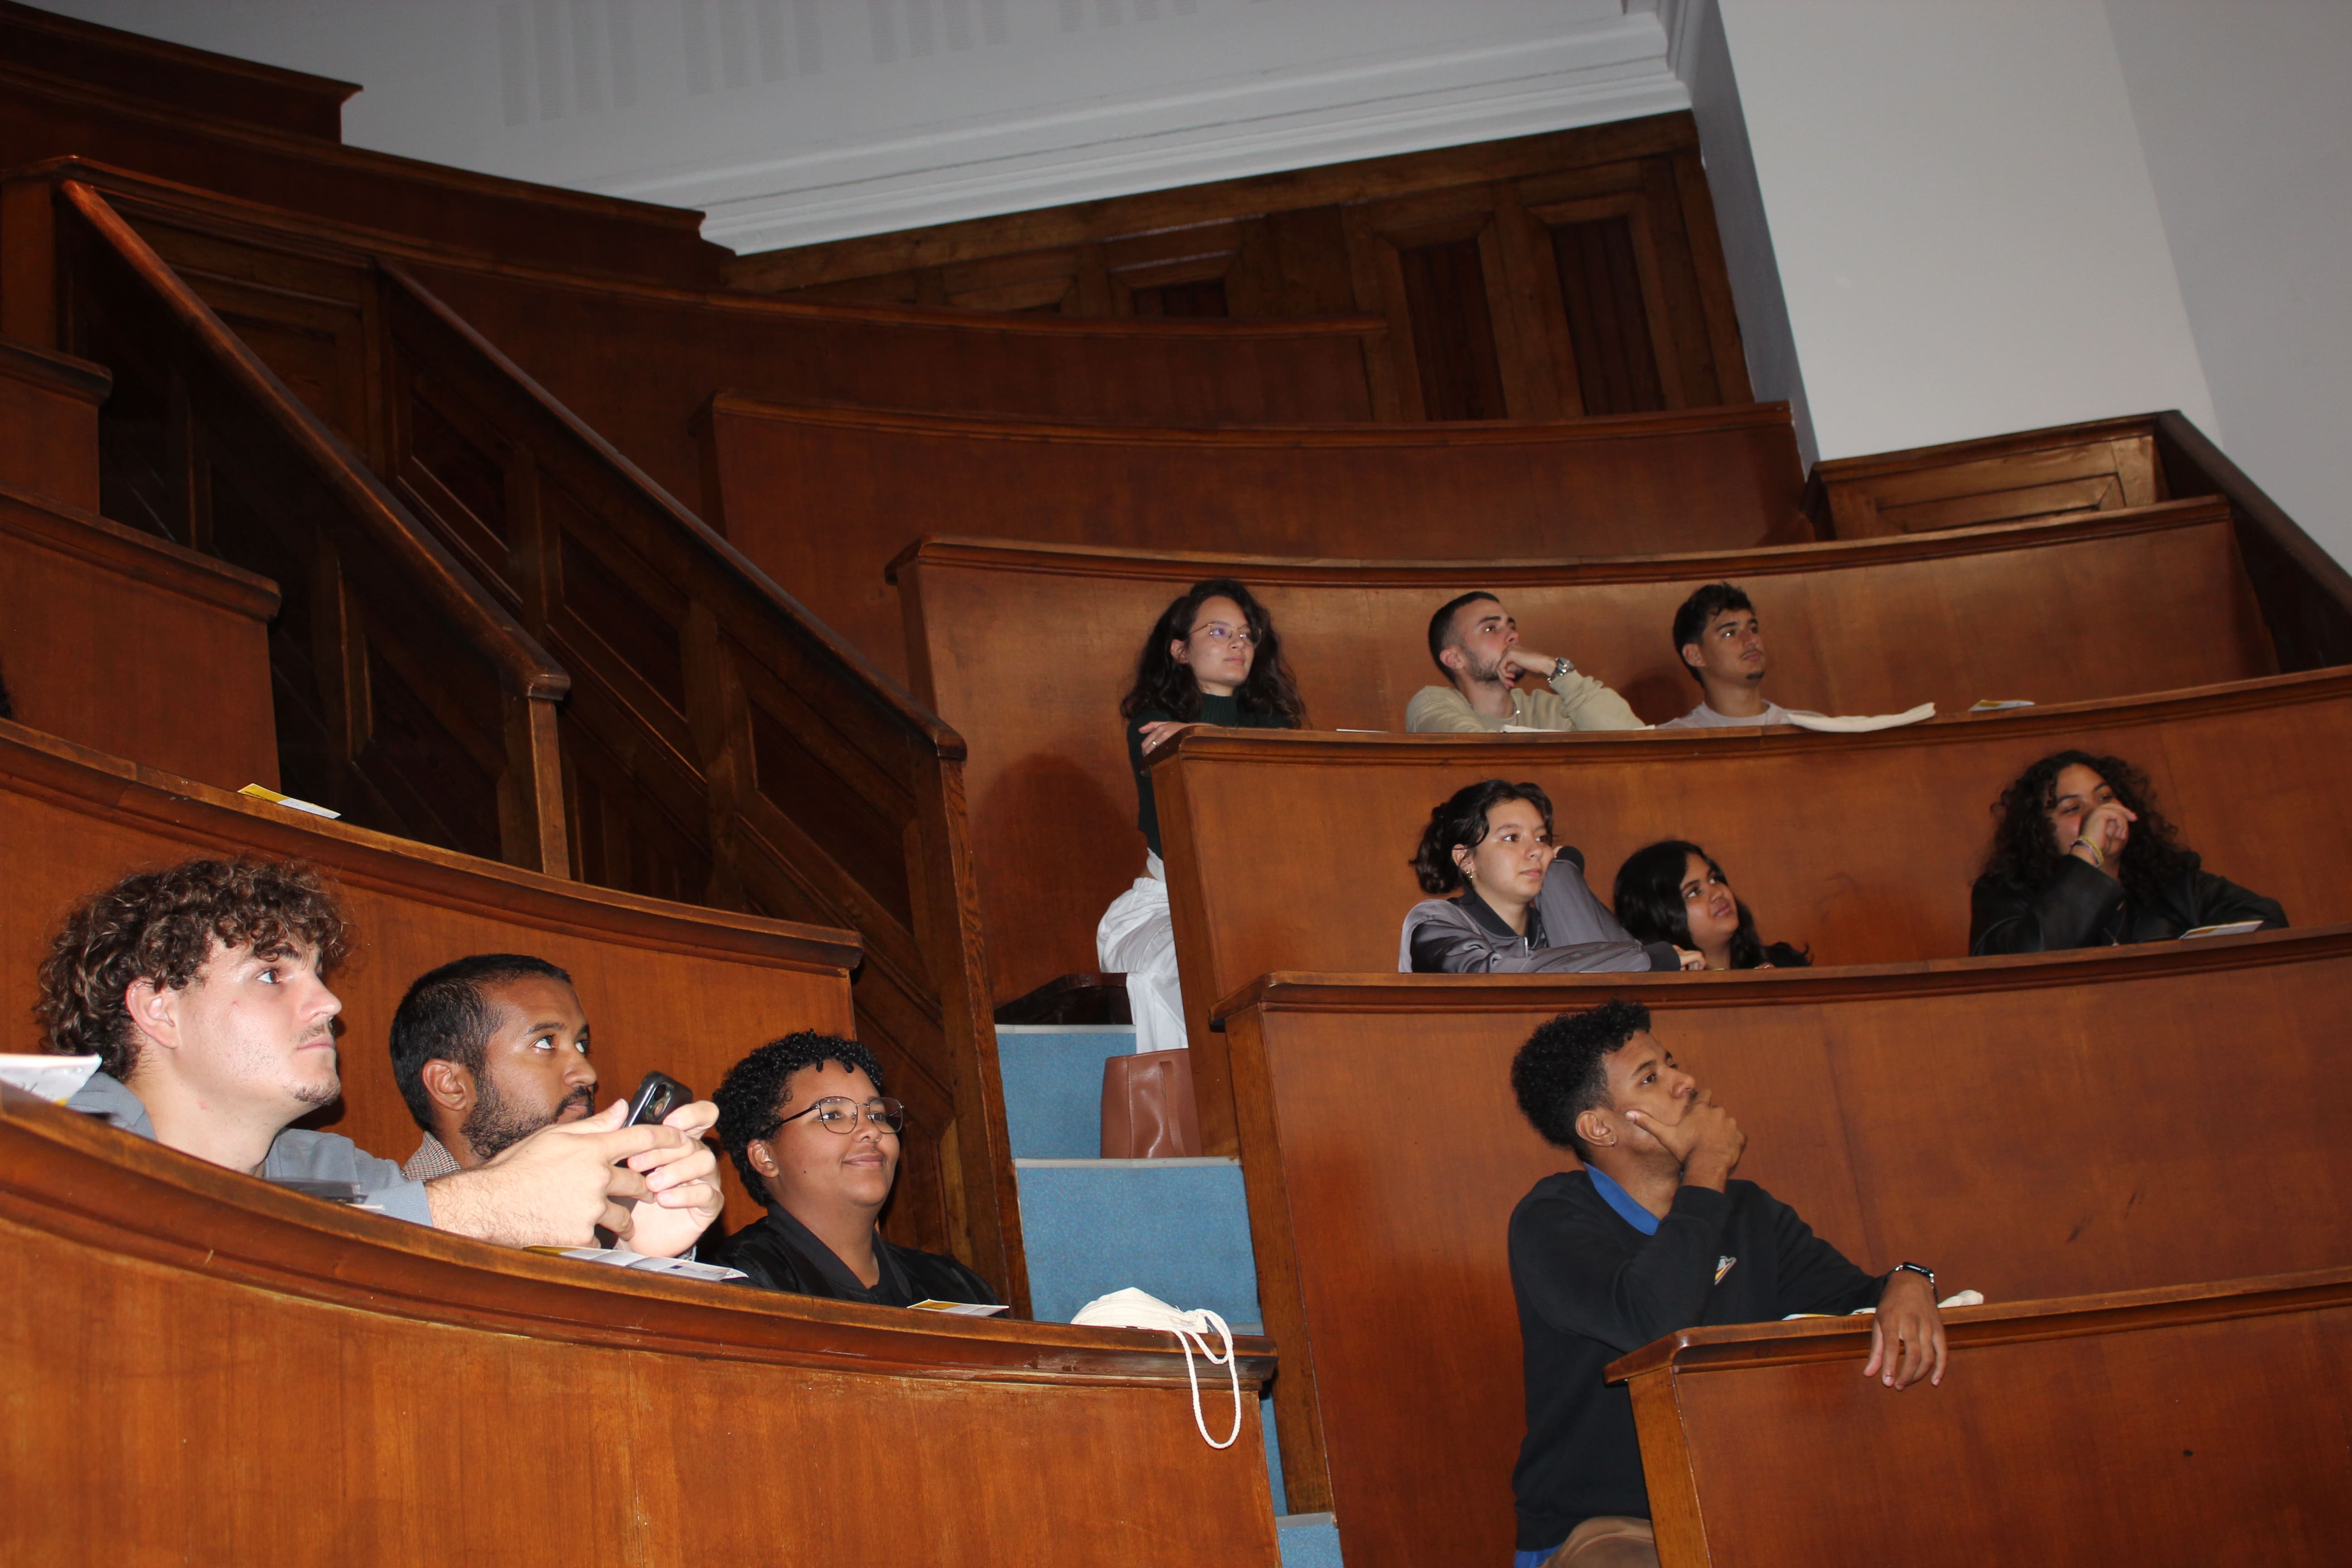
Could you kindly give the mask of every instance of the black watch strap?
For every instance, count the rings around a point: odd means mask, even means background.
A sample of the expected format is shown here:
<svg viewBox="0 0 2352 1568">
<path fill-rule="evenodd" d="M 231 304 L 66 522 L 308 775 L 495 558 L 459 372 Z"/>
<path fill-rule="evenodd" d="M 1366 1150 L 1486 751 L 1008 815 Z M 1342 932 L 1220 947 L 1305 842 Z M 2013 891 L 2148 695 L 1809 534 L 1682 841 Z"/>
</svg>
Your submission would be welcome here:
<svg viewBox="0 0 2352 1568">
<path fill-rule="evenodd" d="M 1924 1278 L 1932 1288 L 1936 1282 L 1936 1277 L 1932 1269 L 1921 1264 L 1906 1261 L 1896 1265 L 1889 1273 L 1890 1280 L 1893 1273 L 1907 1271 L 1915 1273 Z"/>
</svg>

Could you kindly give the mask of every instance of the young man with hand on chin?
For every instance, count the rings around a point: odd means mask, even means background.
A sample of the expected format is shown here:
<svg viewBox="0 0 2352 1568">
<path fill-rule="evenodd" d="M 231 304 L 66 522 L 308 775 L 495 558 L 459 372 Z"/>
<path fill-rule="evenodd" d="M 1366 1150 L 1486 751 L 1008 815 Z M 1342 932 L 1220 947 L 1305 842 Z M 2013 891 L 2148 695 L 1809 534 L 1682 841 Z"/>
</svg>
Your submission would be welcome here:
<svg viewBox="0 0 2352 1568">
<path fill-rule="evenodd" d="M 579 1122 L 592 1117 L 599 1076 L 592 1060 L 589 1022 L 568 973 L 545 960 L 521 954 L 478 954 L 446 963 L 414 982 L 396 1008 L 388 1036 L 394 1079 L 425 1137 L 403 1169 L 407 1177 L 426 1180 L 483 1166 L 544 1128 Z M 717 1182 L 710 1178 L 709 1205 L 677 1209 L 643 1201 L 634 1205 L 628 1245 L 641 1254 L 673 1258 L 688 1250 L 719 1211 Z M 674 1109 L 663 1122 L 697 1140 L 717 1121 L 716 1105 L 702 1101 Z M 704 1150 L 708 1175 L 715 1178 L 716 1157 Z"/>
<path fill-rule="evenodd" d="M 1409 732 L 1498 732 L 1507 725 L 1543 731 L 1638 730 L 1645 727 L 1622 697 L 1594 677 L 1579 673 L 1570 658 L 1535 652 L 1521 644 L 1516 621 L 1492 594 L 1479 590 L 1458 596 L 1435 611 L 1428 627 L 1428 649 L 1448 684 L 1423 688 L 1410 700 L 1406 715 Z M 1522 690 L 1516 682 L 1528 674 L 1545 681 L 1545 690 Z"/>
<path fill-rule="evenodd" d="M 1548 1142 L 1576 1153 L 1585 1168 L 1543 1177 L 1512 1213 L 1508 1251 L 1522 1330 L 1528 1432 L 1513 1478 L 1518 1514 L 1517 1568 L 1656 1568 L 1658 1562 L 1630 1393 L 1602 1380 L 1608 1363 L 1662 1336 L 1696 1325 L 1773 1321 L 1795 1312 L 1841 1314 L 1874 1305 L 1871 1353 L 1862 1372 L 1893 1392 L 1943 1376 L 1947 1348 L 1929 1270 L 1906 1262 L 1883 1277 L 1864 1274 L 1759 1186 L 1732 1178 L 1748 1142 L 1735 1121 L 1652 1036 L 1647 1008 L 1614 999 L 1590 1011 L 1562 1015 L 1539 1027 L 1513 1059 L 1512 1086 L 1522 1111 Z"/>
<path fill-rule="evenodd" d="M 68 1103 L 130 1132 L 220 1165 L 268 1179 L 349 1183 L 368 1204 L 395 1217 L 504 1245 L 590 1245 L 599 1225 L 626 1237 L 645 1205 L 714 1218 L 720 1202 L 713 1157 L 691 1128 L 620 1126 L 626 1107 L 532 1133 L 479 1168 L 419 1182 L 339 1135 L 290 1125 L 340 1095 L 336 1039 L 341 1005 L 323 976 L 346 952 L 346 924 L 316 870 L 299 862 L 199 860 L 127 877 L 69 914 L 41 966 L 39 1012 L 54 1051 L 100 1056 L 101 1068 Z"/>
</svg>

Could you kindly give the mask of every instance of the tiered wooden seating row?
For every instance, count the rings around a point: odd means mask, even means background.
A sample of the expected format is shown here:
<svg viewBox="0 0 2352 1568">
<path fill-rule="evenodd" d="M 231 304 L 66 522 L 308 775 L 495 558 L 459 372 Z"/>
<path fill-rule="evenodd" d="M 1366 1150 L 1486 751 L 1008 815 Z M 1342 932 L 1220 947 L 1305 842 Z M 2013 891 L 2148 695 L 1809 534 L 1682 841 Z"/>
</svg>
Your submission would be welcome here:
<svg viewBox="0 0 2352 1568">
<path fill-rule="evenodd" d="M 1512 1102 L 1508 1061 L 1535 1026 L 1561 1011 L 1623 994 L 1652 1007 L 1654 1033 L 1734 1113 L 1752 1142 L 1738 1174 L 1766 1186 L 1865 1269 L 1915 1258 L 1937 1268 L 1941 1290 L 1980 1289 L 1994 1303 L 2343 1266 L 2352 1183 L 2336 1153 L 2352 1127 L 2336 1080 L 2342 1011 L 2352 1000 L 2352 928 L 2337 927 L 2098 952 L 1708 976 L 1456 977 L 1274 973 L 1224 1004 L 1262 1301 L 1286 1363 L 1276 1397 L 1291 1508 L 1336 1508 L 1349 1568 L 1500 1560 L 1509 1549 L 1511 1468 L 1523 1427 L 1517 1321 L 1508 1279 L 1505 1219 L 1536 1180 L 1575 1161 L 1540 1142 Z M 1990 1367 L 1970 1373 L 1964 1356 L 1954 1376 L 2000 1380 L 1970 1398 L 2009 1399 L 2021 1420 L 2053 1425 L 2083 1415 L 2074 1397 Z M 2261 1083 L 2260 1105 L 2215 1116 L 2217 1083 Z M 1843 1470 L 1850 1505 L 1904 1473 L 1873 1464 L 1868 1488 Z M 1780 1443 L 1778 1421 L 1736 1428 L 1755 1451 Z"/>
<path fill-rule="evenodd" d="M 704 432 L 728 537 L 887 668 L 899 669 L 900 624 L 882 579 L 886 564 L 924 532 L 1100 548 L 1447 561 L 1572 552 L 1593 556 L 1656 549 L 1734 549 L 1810 537 L 1796 510 L 1801 475 L 1785 405 L 1757 405 L 1570 422 L 1209 430 L 1024 423 L 771 405 L 725 395 L 711 402 Z"/>
<path fill-rule="evenodd" d="M 1692 1330 L 1623 1359 L 1612 1369 L 1632 1387 L 1664 1568 L 1802 1568 L 1830 1561 L 2030 1562 L 2090 1567 L 2115 1563 L 2333 1562 L 2352 1534 L 2352 1500 L 2342 1488 L 2341 1407 L 2331 1395 L 2352 1369 L 2352 1268 L 1961 1310 L 1947 1317 L 1951 1365 L 1943 1387 L 1898 1399 L 1853 1374 L 1869 1343 L 1865 1326 L 1820 1322 Z M 1877 1496 L 1858 1496 L 1855 1477 L 1882 1478 Z"/>
<path fill-rule="evenodd" d="M 1213 1450 L 1195 1432 L 1183 1359 L 1164 1334 L 960 1319 L 666 1279 L 480 1245 L 298 1197 L 6 1092 L 0 1093 L 0 1326 L 15 1405 L 0 1473 L 13 1555 L 24 1560 L 322 1562 L 385 1568 L 427 1561 L 706 1563 L 743 1553 L 793 1564 L 895 1559 L 945 1564 L 1277 1564 L 1255 1391 L 1276 1370 L 1265 1341 L 1241 1341 L 1245 1429 L 1232 1448 Z"/>
<path fill-rule="evenodd" d="M 172 44 L 7 0 L 0 5 L 0 54 L 14 69 L 130 97 L 155 110 L 232 121 L 253 128 L 340 143 L 342 104 L 361 90 L 359 85 Z"/>
<path fill-rule="evenodd" d="M 1221 1000 L 1274 969 L 1372 970 L 1394 965 L 1402 915 L 1419 898 L 1408 864 L 1431 807 L 1465 784 L 1493 775 L 1537 781 L 1552 795 L 1560 841 L 1584 851 L 1591 883 L 1605 900 L 1618 865 L 1640 845 L 1669 836 L 1698 841 L 1718 858 L 1769 939 L 1810 944 L 1817 963 L 1845 964 L 1962 955 L 1968 951 L 1969 890 L 1990 837 L 1990 804 L 2032 759 L 2069 746 L 2124 756 L 2146 769 L 2167 815 L 2213 869 L 2280 900 L 2299 925 L 2352 920 L 2352 897 L 2337 861 L 2352 826 L 2340 779 L 2352 762 L 2352 671 L 2336 669 L 2147 696 L 1936 721 L 1863 736 L 1824 736 L 1794 730 L 1468 738 L 1195 731 L 1152 761 L 1206 1147 L 1231 1152 L 1223 1043 L 1206 1025 Z"/>
<path fill-rule="evenodd" d="M 203 856 L 253 855 L 312 860 L 337 879 L 354 926 L 352 959 L 330 980 L 345 1005 L 340 1058 L 345 1090 L 335 1129 L 384 1158 L 406 1159 L 420 1136 L 393 1081 L 385 1041 L 392 1013 L 408 984 L 429 968 L 464 954 L 487 952 L 535 952 L 572 971 L 593 1025 L 604 1095 L 625 1095 L 646 1070 L 659 1067 L 707 1094 L 728 1067 L 755 1046 L 800 1027 L 842 1030 L 853 1023 L 848 973 L 862 957 L 855 933 L 665 903 L 508 867 L 274 806 L 117 760 L 12 724 L 0 724 L 0 853 L 10 868 L 10 895 L 0 921 L 0 1013 L 14 1021 L 7 1050 L 38 1050 L 30 1024 L 38 960 L 68 907 L 127 872 Z M 952 1122 L 953 1105 L 919 1080 L 890 1086 L 934 1130 Z M 730 1174 L 730 1222 L 740 1225 L 758 1215 Z"/>
<path fill-rule="evenodd" d="M 68 330 L 118 361 L 107 472 L 128 503 L 152 495 L 157 521 L 276 577 L 308 617 L 280 620 L 280 647 L 307 634 L 328 651 L 314 659 L 300 640 L 279 661 L 281 689 L 346 670 L 374 705 L 353 749 L 359 784 L 423 776 L 414 816 L 379 809 L 379 797 L 297 765 L 303 731 L 281 713 L 281 753 L 289 793 L 369 809 L 374 824 L 632 890 L 856 929 L 866 940 L 857 991 L 857 1028 L 908 1091 L 940 1113 L 910 1131 L 897 1210 L 907 1240 L 962 1254 L 1019 1300 L 1018 1227 L 961 810 L 961 744 L 436 303 L 364 253 L 212 248 L 197 279 L 285 370 L 282 381 L 92 189 L 68 180 L 58 190 Z M 493 798 L 488 723 L 503 689 L 464 669 L 503 647 L 532 659 L 533 689 L 530 763 L 533 836 L 520 838 L 482 808 L 447 831 L 455 808 Z M 399 579 L 351 569 L 341 532 L 329 551 L 271 531 L 315 518 L 434 566 L 428 581 L 454 608 L 436 619 L 406 607 Z M 240 426 L 218 427 L 218 399 L 174 401 L 173 375 L 233 389 Z M 228 510 L 249 480 L 275 506 Z M 193 483 L 175 477 L 173 452 L 195 453 Z M 413 681 L 387 649 L 440 673 Z M 341 524 L 320 496 L 350 505 L 359 523 Z M 150 319 L 176 325 L 135 333 L 115 323 Z M 364 627 L 367 661 L 340 652 Z M 560 716 L 545 699 L 572 688 Z"/>
<path fill-rule="evenodd" d="M 1412 692 L 1441 679 L 1425 654 L 1427 616 L 1454 595 L 1481 585 L 1504 595 L 1532 647 L 1570 655 L 1655 721 L 1686 710 L 1699 697 L 1669 644 L 1673 610 L 1694 585 L 1726 577 L 1743 583 L 1759 605 L 1773 660 L 1769 690 L 1787 705 L 1855 714 L 1899 710 L 1925 699 L 1953 713 L 1987 696 L 2062 702 L 2262 676 L 2278 668 L 2239 558 L 2228 505 L 2210 499 L 2058 522 L 1717 553 L 1553 562 L 1398 563 L 1177 555 L 935 537 L 910 549 L 893 567 L 907 614 L 913 689 L 970 742 L 967 778 L 982 910 L 1026 938 L 992 945 L 992 984 L 1000 1002 L 1064 973 L 1094 967 L 1093 922 L 1140 866 L 1128 765 L 1116 714 L 1142 635 L 1167 602 L 1203 574 L 1230 572 L 1247 581 L 1271 608 L 1318 728 L 1400 731 Z M 1040 628 L 1052 627 L 1052 677 L 1039 676 Z"/>
</svg>

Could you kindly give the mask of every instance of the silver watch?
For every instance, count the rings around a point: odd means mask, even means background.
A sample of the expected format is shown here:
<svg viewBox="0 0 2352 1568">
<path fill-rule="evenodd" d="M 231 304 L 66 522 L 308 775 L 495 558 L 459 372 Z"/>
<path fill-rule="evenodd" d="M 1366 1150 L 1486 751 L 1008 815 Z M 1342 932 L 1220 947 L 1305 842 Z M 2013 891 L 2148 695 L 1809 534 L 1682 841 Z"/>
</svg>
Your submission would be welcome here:
<svg viewBox="0 0 2352 1568">
<path fill-rule="evenodd" d="M 1562 676 L 1571 670 L 1573 667 L 1570 659 L 1565 657 L 1558 657 L 1555 661 L 1548 679 L 1555 682 Z"/>
</svg>

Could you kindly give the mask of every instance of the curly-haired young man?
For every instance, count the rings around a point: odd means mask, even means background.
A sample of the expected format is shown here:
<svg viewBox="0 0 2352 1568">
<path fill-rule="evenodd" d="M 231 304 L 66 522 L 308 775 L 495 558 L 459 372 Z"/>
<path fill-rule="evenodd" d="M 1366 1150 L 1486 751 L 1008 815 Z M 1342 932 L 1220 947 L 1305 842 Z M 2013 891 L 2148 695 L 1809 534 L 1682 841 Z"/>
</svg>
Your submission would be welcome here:
<svg viewBox="0 0 2352 1568">
<path fill-rule="evenodd" d="M 1585 1012 L 1564 1014 L 1539 1027 L 1513 1059 L 1512 1085 L 1521 1110 L 1547 1142 L 1578 1154 L 1585 1168 L 1543 1177 L 1514 1210 L 1507 1247 L 1522 1331 L 1528 1431 L 1514 1475 L 1520 1568 L 1656 1568 L 1658 1561 L 1629 1392 L 1603 1380 L 1608 1363 L 1660 1337 L 1694 1325 L 1770 1321 L 1796 1312 L 1844 1313 L 1874 1304 L 1872 1354 L 1863 1371 L 1895 1390 L 1944 1373 L 1946 1347 L 1929 1271 L 1907 1262 L 1883 1276 L 1867 1276 L 1757 1184 L 1730 1179 L 1747 1142 L 1736 1121 L 1652 1036 L 1647 1008 L 1617 999 Z"/>
<path fill-rule="evenodd" d="M 330 890 L 309 865 L 243 859 L 194 861 L 126 877 L 72 910 L 41 965 L 39 1013 L 54 1051 L 100 1056 L 100 1068 L 69 1103 L 125 1131 L 229 1168 L 265 1177 L 350 1183 L 370 1204 L 396 1217 L 509 1245 L 586 1245 L 598 1225 L 627 1237 L 639 1203 L 716 1216 L 719 1202 L 713 1155 L 690 1132 L 669 1127 L 619 1128 L 625 1107 L 526 1138 L 482 1168 L 420 1183 L 337 1134 L 292 1128 L 291 1123 L 340 1094 L 335 1045 L 341 1005 L 324 977 L 347 951 L 347 927 Z"/>
<path fill-rule="evenodd" d="M 884 1094 L 881 1065 L 864 1044 L 803 1030 L 761 1047 L 729 1070 L 717 1093 L 719 1138 L 751 1194 L 767 1206 L 764 1218 L 729 1237 L 721 1260 L 771 1289 L 903 1307 L 929 1300 L 994 1305 L 998 1300 L 975 1272 L 952 1258 L 893 1244 L 880 1236 L 877 1223 L 894 1183 L 905 1109 Z"/>
</svg>

